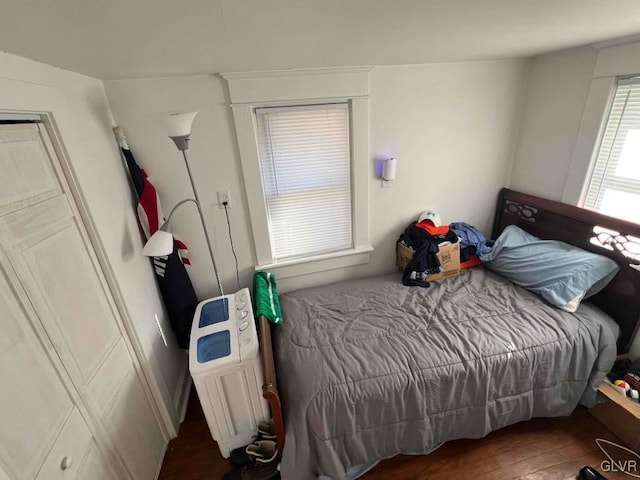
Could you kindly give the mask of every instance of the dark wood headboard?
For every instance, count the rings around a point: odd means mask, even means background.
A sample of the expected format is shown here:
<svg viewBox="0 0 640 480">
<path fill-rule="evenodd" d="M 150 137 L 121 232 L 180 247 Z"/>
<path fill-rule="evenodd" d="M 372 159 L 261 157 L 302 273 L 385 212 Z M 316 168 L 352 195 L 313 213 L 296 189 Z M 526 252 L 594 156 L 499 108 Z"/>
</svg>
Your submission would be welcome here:
<svg viewBox="0 0 640 480">
<path fill-rule="evenodd" d="M 540 238 L 559 240 L 592 252 L 609 257 L 620 265 L 620 271 L 612 281 L 601 292 L 587 300 L 596 305 L 611 316 L 620 326 L 621 330 L 618 345 L 618 353 L 627 353 L 640 324 L 640 271 L 629 266 L 640 264 L 640 225 L 574 206 L 518 192 L 505 188 L 500 191 L 493 228 L 492 238 L 496 238 L 506 226 L 513 224 Z M 599 232 L 597 226 L 614 232 Z M 635 259 L 624 254 L 626 252 L 636 254 Z"/>
</svg>

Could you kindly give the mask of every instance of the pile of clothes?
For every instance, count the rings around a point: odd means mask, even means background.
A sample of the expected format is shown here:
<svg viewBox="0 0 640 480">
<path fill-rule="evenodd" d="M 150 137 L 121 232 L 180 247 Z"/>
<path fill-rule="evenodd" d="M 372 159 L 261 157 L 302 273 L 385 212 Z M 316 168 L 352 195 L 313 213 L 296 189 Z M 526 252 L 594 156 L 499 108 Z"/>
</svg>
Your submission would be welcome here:
<svg viewBox="0 0 640 480">
<path fill-rule="evenodd" d="M 443 271 L 437 255 L 440 246 L 451 243 L 460 243 L 460 255 L 461 269 L 480 264 L 478 256 L 490 253 L 493 242 L 486 239 L 483 233 L 473 226 L 462 222 L 455 222 L 448 225 L 443 225 L 439 214 L 432 211 L 426 211 L 421 214 L 417 221 L 409 224 L 397 242 L 405 246 L 412 248 L 415 252 L 403 271 L 402 283 L 407 286 L 414 286 L 429 287 L 428 276 Z"/>
<path fill-rule="evenodd" d="M 640 404 L 640 359 L 633 362 L 629 359 L 616 360 L 611 371 L 607 374 L 607 378 L 621 394 L 629 398 L 635 402 Z"/>
</svg>

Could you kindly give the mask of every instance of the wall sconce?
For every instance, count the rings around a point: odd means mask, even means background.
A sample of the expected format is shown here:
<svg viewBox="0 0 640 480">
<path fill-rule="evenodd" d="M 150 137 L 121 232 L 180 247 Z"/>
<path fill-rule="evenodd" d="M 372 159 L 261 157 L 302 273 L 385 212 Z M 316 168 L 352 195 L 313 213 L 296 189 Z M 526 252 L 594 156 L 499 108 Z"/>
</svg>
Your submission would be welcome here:
<svg viewBox="0 0 640 480">
<path fill-rule="evenodd" d="M 165 122 L 168 136 L 174 141 L 178 150 L 182 152 L 189 178 L 194 198 L 188 198 L 179 202 L 173 207 L 166 220 L 158 230 L 149 238 L 142 251 L 145 256 L 164 256 L 170 254 L 173 250 L 173 236 L 170 232 L 170 220 L 177 208 L 186 203 L 191 202 L 195 204 L 199 214 L 207 245 L 217 282 L 221 295 L 224 295 L 223 289 L 213 253 L 210 240 L 201 208 L 201 204 L 195 187 L 189 165 L 186 151 L 188 150 L 192 124 L 194 119 L 198 112 L 192 112 L 181 114 L 172 114 L 165 118 Z"/>
<path fill-rule="evenodd" d="M 381 187 L 389 187 L 391 181 L 395 180 L 396 176 L 397 168 L 397 158 L 389 158 L 382 161 L 381 180 Z"/>
</svg>

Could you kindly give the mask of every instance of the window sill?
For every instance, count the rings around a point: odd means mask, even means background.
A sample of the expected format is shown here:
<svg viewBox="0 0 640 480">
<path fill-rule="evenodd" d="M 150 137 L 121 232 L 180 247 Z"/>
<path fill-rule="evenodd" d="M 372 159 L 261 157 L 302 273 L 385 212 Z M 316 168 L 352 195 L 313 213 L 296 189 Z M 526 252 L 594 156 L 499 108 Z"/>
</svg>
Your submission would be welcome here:
<svg viewBox="0 0 640 480">
<path fill-rule="evenodd" d="M 330 270 L 349 267 L 370 262 L 371 253 L 374 250 L 372 246 L 366 246 L 316 256 L 303 258 L 256 266 L 255 270 L 266 270 L 275 274 L 277 279 L 281 279 L 288 278 Z"/>
</svg>

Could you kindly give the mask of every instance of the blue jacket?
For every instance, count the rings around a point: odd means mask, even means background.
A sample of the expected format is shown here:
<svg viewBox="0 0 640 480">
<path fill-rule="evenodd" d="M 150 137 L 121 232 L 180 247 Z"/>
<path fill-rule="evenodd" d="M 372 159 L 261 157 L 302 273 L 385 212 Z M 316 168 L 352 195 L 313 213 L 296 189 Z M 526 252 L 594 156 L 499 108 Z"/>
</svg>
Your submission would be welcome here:
<svg viewBox="0 0 640 480">
<path fill-rule="evenodd" d="M 479 256 L 487 254 L 492 250 L 491 245 L 493 245 L 493 241 L 487 240 L 483 233 L 475 227 L 463 222 L 454 222 L 449 225 L 449 228 L 459 237 L 461 249 L 471 246 L 475 248 L 475 253 Z"/>
</svg>

